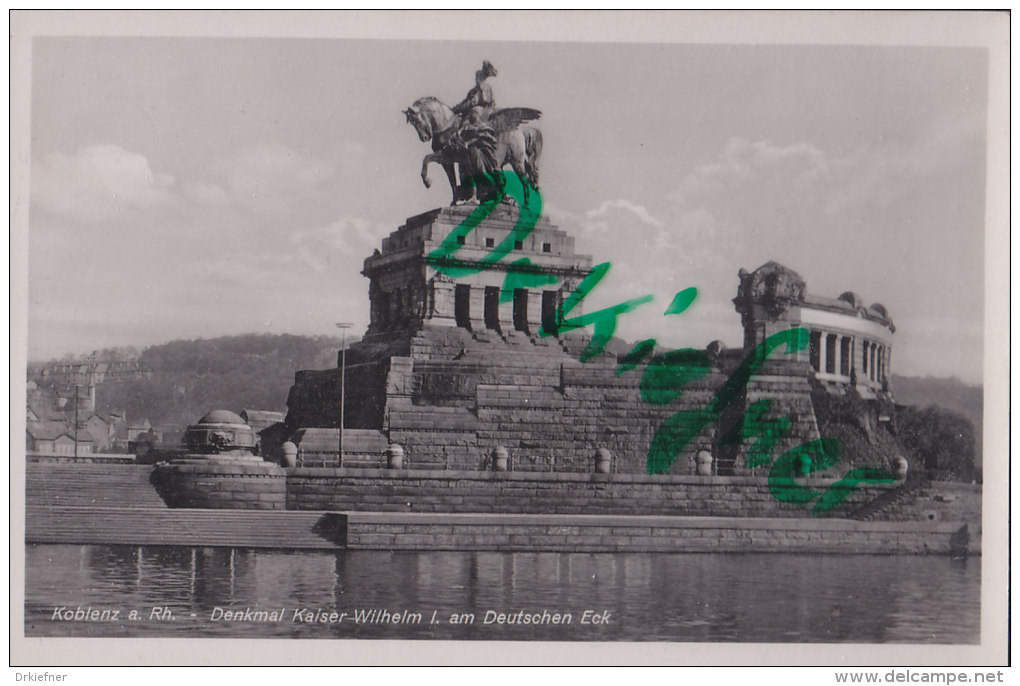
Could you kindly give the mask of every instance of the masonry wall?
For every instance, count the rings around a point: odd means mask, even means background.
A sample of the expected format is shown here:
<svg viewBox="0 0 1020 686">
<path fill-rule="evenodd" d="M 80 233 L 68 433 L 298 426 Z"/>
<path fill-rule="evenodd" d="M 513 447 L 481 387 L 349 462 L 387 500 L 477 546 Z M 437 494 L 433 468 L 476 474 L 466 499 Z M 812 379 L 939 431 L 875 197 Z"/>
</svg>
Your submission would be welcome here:
<svg viewBox="0 0 1020 686">
<path fill-rule="evenodd" d="M 677 398 L 659 406 L 642 400 L 641 386 L 645 365 L 619 374 L 615 355 L 603 355 L 582 363 L 578 358 L 588 339 L 578 338 L 489 339 L 482 341 L 470 332 L 459 329 L 424 330 L 413 339 L 410 357 L 392 360 L 387 386 L 386 428 L 391 440 L 403 446 L 408 463 L 416 468 L 457 469 L 482 469 L 496 446 L 507 448 L 514 471 L 588 472 L 595 449 L 607 448 L 614 457 L 613 472 L 645 474 L 649 447 L 657 430 L 672 414 L 706 409 L 743 358 L 741 354 L 718 357 L 708 375 L 677 387 Z M 695 474 L 695 454 L 706 449 L 716 457 L 718 474 L 749 474 L 744 461 L 750 441 L 721 450 L 717 444 L 723 426 L 744 422 L 744 409 L 756 400 L 768 399 L 771 409 L 764 415 L 765 429 L 750 427 L 754 441 L 780 417 L 790 419 L 789 430 L 777 439 L 772 458 L 797 445 L 820 438 L 811 402 L 807 364 L 779 359 L 767 362 L 733 400 L 729 414 L 709 424 L 677 455 L 668 473 Z"/>
<path fill-rule="evenodd" d="M 747 469 L 748 452 L 758 440 L 775 440 L 774 445 L 769 453 L 773 460 L 792 448 L 822 438 L 814 411 L 805 363 L 783 359 L 781 351 L 777 351 L 761 368 L 749 381 L 743 391 L 728 409 L 721 423 L 721 436 L 736 422 L 742 426 L 740 433 L 741 440 L 737 444 L 720 446 L 717 450 L 719 463 L 717 471 L 722 474 L 767 474 L 767 468 Z M 747 413 L 748 408 L 763 401 L 768 404 L 768 409 L 761 415 Z M 834 475 L 834 471 L 829 473 L 823 472 L 817 475 Z"/>
<path fill-rule="evenodd" d="M 522 516 L 509 519 L 504 515 L 423 518 L 408 514 L 360 512 L 344 514 L 347 549 L 458 550 L 609 552 L 777 552 L 781 553 L 872 554 L 980 554 L 980 535 L 971 535 L 964 543 L 957 523 L 901 522 L 863 522 L 843 520 L 763 519 L 732 519 L 717 517 L 677 520 L 663 517 L 633 518 L 600 517 L 597 523 L 581 516 Z"/>
<path fill-rule="evenodd" d="M 856 489 L 842 505 L 822 515 L 812 515 L 807 508 L 778 501 L 770 491 L 765 477 L 709 477 L 674 475 L 651 476 L 624 474 L 445 471 L 366 469 L 297 469 L 287 470 L 287 509 L 300 510 L 368 511 L 427 513 L 477 513 L 635 515 L 809 518 L 848 517 L 879 496 L 897 490 L 897 485 L 869 485 Z M 894 496 L 883 510 L 868 513 L 870 518 L 909 521 L 967 521 L 980 525 L 980 487 L 961 484 L 945 484 L 906 494 L 904 503 Z M 833 479 L 806 479 L 797 482 L 822 492 L 833 483 Z"/>
<path fill-rule="evenodd" d="M 296 372 L 295 384 L 289 394 L 287 423 L 292 432 L 300 427 L 333 428 L 339 426 L 340 406 L 339 402 L 340 368 L 322 370 Z M 360 364 L 353 362 L 347 365 L 345 384 L 350 390 L 347 395 L 344 411 L 346 426 L 350 428 L 367 429 L 378 429 L 382 422 L 386 399 L 384 382 L 387 372 L 387 360 L 378 360 Z"/>
<path fill-rule="evenodd" d="M 406 464 L 417 469 L 484 470 L 497 445 L 508 450 L 512 471 L 589 472 L 592 454 L 602 447 L 613 453 L 613 473 L 645 474 L 649 449 L 656 431 L 672 414 L 706 409 L 743 359 L 742 350 L 715 357 L 711 371 L 703 377 L 677 387 L 677 397 L 662 405 L 643 401 L 641 387 L 645 365 L 619 374 L 616 355 L 603 354 L 582 364 L 578 358 L 588 339 L 581 337 L 502 336 L 491 331 L 475 332 L 455 327 L 429 327 L 410 337 L 405 355 L 391 355 L 392 348 L 375 343 L 386 357 L 373 362 L 367 346 L 357 346 L 349 353 L 348 398 L 348 427 L 375 428 L 404 449 Z M 812 407 L 807 362 L 785 360 L 781 349 L 755 373 L 718 422 L 711 422 L 676 456 L 668 473 L 695 474 L 697 451 L 708 450 L 716 459 L 716 473 L 736 475 L 753 473 L 744 467 L 747 450 L 781 418 L 789 419 L 789 429 L 774 442 L 773 459 L 794 446 L 820 438 Z M 337 426 L 339 377 L 336 370 L 299 373 L 289 399 L 289 426 Z M 724 428 L 743 423 L 745 407 L 759 400 L 769 400 L 769 409 L 760 420 L 765 426 L 747 426 L 748 440 L 729 447 L 717 445 Z"/>
<path fill-rule="evenodd" d="M 213 459 L 198 459 L 191 463 L 186 462 L 158 465 L 153 471 L 152 482 L 161 497 L 170 508 L 235 509 L 281 510 L 286 509 L 287 476 L 283 469 L 269 463 L 260 463 L 253 459 L 250 463 L 237 464 Z"/>
</svg>

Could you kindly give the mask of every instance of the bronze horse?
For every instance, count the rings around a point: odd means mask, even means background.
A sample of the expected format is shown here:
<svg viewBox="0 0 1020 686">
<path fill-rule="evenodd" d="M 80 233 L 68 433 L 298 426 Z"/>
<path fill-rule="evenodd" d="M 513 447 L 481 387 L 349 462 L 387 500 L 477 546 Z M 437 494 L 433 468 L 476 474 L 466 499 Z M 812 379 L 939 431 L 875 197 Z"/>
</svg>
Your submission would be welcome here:
<svg viewBox="0 0 1020 686">
<path fill-rule="evenodd" d="M 453 195 L 452 205 L 467 201 L 477 201 L 477 182 L 479 175 L 493 173 L 508 163 L 522 180 L 526 204 L 529 185 L 537 191 L 539 178 L 538 165 L 542 147 L 542 133 L 534 126 L 521 126 L 526 122 L 540 118 L 541 112 L 528 108 L 505 108 L 492 111 L 485 121 L 466 121 L 449 107 L 434 97 L 425 97 L 417 100 L 404 111 L 407 121 L 415 128 L 422 142 L 431 142 L 433 152 L 423 157 L 421 176 L 426 188 L 432 185 L 427 173 L 429 164 L 435 162 L 442 166 L 447 175 Z M 458 171 L 461 183 L 458 187 Z"/>
</svg>

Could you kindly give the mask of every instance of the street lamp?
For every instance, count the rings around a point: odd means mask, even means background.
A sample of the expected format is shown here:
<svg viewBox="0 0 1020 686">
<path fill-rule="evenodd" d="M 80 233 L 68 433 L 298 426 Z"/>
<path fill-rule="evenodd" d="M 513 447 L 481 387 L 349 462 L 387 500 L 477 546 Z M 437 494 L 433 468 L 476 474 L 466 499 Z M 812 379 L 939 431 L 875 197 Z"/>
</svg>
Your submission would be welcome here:
<svg viewBox="0 0 1020 686">
<path fill-rule="evenodd" d="M 76 463 L 78 458 L 78 436 L 79 414 L 79 409 L 80 385 L 75 385 L 74 412 L 74 426 L 73 430 L 74 448 L 74 456 Z"/>
<path fill-rule="evenodd" d="M 341 329 L 342 333 L 341 358 L 340 371 L 340 408 L 338 450 L 338 467 L 342 466 L 343 437 L 344 427 L 345 397 L 346 356 L 346 330 L 354 325 L 349 322 L 341 322 L 336 324 L 337 328 Z"/>
</svg>

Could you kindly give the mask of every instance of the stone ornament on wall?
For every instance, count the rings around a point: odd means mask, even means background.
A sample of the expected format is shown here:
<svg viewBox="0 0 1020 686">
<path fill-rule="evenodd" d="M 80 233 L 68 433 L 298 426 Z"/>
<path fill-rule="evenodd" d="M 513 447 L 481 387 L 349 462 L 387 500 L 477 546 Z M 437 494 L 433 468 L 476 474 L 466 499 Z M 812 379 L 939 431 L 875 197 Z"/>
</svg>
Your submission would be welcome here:
<svg viewBox="0 0 1020 686">
<path fill-rule="evenodd" d="M 772 317 L 777 318 L 784 314 L 792 304 L 803 302 L 806 289 L 805 281 L 798 273 L 774 261 L 770 261 L 749 274 L 744 268 L 739 271 L 740 283 L 737 298 L 733 299 L 741 315 L 750 312 L 751 305 L 756 304 L 762 306 Z"/>
</svg>

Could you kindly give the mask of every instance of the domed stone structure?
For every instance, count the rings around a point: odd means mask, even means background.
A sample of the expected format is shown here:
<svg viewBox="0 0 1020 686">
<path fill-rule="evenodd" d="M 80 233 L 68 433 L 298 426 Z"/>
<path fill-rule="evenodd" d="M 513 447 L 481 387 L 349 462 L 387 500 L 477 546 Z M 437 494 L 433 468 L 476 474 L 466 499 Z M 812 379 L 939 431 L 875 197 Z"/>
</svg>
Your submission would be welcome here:
<svg viewBox="0 0 1020 686">
<path fill-rule="evenodd" d="M 188 427 L 185 434 L 185 443 L 190 453 L 209 454 L 216 454 L 233 452 L 256 453 L 258 446 L 258 437 L 252 428 L 237 414 L 228 410 L 213 410 L 205 415 L 195 424 Z"/>
<path fill-rule="evenodd" d="M 170 507 L 245 509 L 286 509 L 286 472 L 278 466 L 265 461 L 257 455 L 258 436 L 250 425 L 240 416 L 232 411 L 219 409 L 208 412 L 196 423 L 187 427 L 184 440 L 187 450 L 187 454 L 157 466 L 153 476 L 157 490 Z"/>
</svg>

